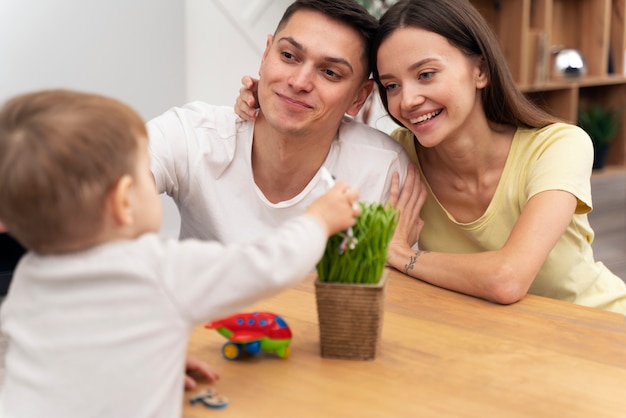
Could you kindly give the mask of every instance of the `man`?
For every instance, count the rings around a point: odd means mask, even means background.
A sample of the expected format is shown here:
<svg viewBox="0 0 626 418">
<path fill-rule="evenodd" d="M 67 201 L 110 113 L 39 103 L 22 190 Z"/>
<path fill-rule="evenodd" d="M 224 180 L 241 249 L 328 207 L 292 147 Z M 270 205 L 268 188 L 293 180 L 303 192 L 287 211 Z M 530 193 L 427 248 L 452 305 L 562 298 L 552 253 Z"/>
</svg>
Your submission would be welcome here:
<svg viewBox="0 0 626 418">
<path fill-rule="evenodd" d="M 388 199 L 393 175 L 399 172 L 401 183 L 405 178 L 409 161 L 401 146 L 383 133 L 347 118 L 345 114 L 356 116 L 373 88 L 368 60 L 370 41 L 378 26 L 377 20 L 353 0 L 297 0 L 285 12 L 274 35 L 269 35 L 259 71 L 258 98 L 260 109 L 255 122 L 241 121 L 231 108 L 213 106 L 199 102 L 172 109 L 148 123 L 153 173 L 158 190 L 173 197 L 181 213 L 181 238 L 213 239 L 224 243 L 239 242 L 265 234 L 286 219 L 302 213 L 309 204 L 328 189 L 319 170 L 324 165 L 338 180 L 344 180 L 360 192 L 362 201 L 383 203 Z"/>
</svg>

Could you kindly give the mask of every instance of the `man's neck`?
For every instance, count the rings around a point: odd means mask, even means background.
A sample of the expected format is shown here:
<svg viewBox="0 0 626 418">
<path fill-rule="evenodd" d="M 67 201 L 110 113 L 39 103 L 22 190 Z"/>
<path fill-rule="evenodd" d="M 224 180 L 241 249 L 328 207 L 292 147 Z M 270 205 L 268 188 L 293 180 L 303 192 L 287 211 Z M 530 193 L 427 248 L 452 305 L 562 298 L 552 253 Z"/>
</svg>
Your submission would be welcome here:
<svg viewBox="0 0 626 418">
<path fill-rule="evenodd" d="M 261 116 L 255 124 L 252 151 L 252 166 L 255 183 L 264 194 L 268 200 L 274 203 L 291 199 L 300 193 L 315 175 L 325 160 L 335 137 L 307 136 L 290 137 L 280 133 L 270 127 Z"/>
</svg>

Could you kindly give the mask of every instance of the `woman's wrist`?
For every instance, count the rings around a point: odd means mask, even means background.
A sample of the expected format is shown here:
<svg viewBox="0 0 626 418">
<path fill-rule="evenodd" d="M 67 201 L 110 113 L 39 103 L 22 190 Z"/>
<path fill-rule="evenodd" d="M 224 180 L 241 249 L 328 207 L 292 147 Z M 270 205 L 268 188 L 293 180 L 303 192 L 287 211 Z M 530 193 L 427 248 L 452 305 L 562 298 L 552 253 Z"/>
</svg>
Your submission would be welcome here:
<svg viewBox="0 0 626 418">
<path fill-rule="evenodd" d="M 413 272 L 418 259 L 425 251 L 414 249 L 405 244 L 403 245 L 397 245 L 391 242 L 389 250 L 388 264 L 400 271 L 408 275 L 415 276 Z"/>
<path fill-rule="evenodd" d="M 416 248 L 410 256 L 409 254 L 408 260 L 404 265 L 403 272 L 407 275 L 411 276 L 415 276 L 415 274 L 412 274 L 413 271 L 418 259 L 425 251 L 420 250 Z"/>
</svg>

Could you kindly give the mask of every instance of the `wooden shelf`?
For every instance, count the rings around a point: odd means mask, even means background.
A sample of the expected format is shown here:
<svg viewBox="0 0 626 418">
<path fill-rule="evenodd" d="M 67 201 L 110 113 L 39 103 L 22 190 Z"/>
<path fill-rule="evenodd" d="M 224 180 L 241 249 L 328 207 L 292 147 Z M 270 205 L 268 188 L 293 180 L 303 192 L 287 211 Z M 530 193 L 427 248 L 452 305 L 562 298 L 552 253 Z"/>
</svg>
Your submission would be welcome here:
<svg viewBox="0 0 626 418">
<path fill-rule="evenodd" d="M 580 78 L 562 79 L 556 79 L 548 80 L 542 83 L 526 84 L 528 85 L 519 84 L 520 89 L 525 92 L 547 91 L 571 88 L 576 87 L 611 86 L 618 86 L 626 83 L 626 75 L 609 74 L 602 76 L 585 76 Z"/>
<path fill-rule="evenodd" d="M 577 123 L 578 107 L 595 102 L 607 107 L 626 109 L 626 0 L 471 0 L 487 21 L 497 35 L 514 77 L 520 88 L 530 99 L 549 112 L 571 123 Z M 587 74 L 580 77 L 564 77 L 554 71 L 554 51 L 565 48 L 577 49 L 586 60 Z M 626 171 L 626 114 L 625 110 L 617 138 L 612 143 L 608 160 L 611 166 Z"/>
</svg>

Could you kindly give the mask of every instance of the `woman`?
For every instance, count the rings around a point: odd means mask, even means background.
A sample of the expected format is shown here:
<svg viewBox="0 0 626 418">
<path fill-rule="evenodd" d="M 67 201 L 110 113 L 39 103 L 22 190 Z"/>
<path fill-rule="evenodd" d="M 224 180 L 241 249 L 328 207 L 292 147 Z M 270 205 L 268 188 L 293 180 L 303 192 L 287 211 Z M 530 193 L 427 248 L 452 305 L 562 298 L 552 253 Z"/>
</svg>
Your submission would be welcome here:
<svg viewBox="0 0 626 418">
<path fill-rule="evenodd" d="M 528 292 L 626 314 L 626 285 L 602 264 L 594 261 L 591 245 L 593 234 L 586 215 L 591 209 L 590 181 L 593 151 L 589 136 L 578 127 L 559 122 L 531 104 L 517 88 L 495 37 L 479 12 L 465 0 L 403 0 L 393 5 L 382 18 L 372 53 L 375 58 L 374 74 L 385 108 L 395 121 L 406 128 L 393 132 L 419 167 L 422 180 L 429 194 L 420 215 L 425 222 L 419 238 L 420 251 L 415 252 L 405 243 L 395 241 L 390 253 L 390 264 L 413 276 L 436 285 L 504 304 L 516 302 Z"/>
<path fill-rule="evenodd" d="M 435 285 L 503 304 L 515 303 L 529 293 L 626 314 L 626 284 L 601 263 L 594 260 L 591 244 L 594 235 L 586 215 L 591 209 L 590 181 L 593 155 L 591 140 L 582 129 L 559 121 L 531 104 L 517 88 L 496 38 L 479 12 L 467 0 L 401 0 L 390 8 L 381 19 L 372 52 L 374 74 L 384 106 L 392 118 L 403 127 L 393 133 L 394 138 L 401 142 L 418 167 L 421 181 L 417 181 L 413 192 L 391 197 L 402 215 L 390 248 L 389 264 L 409 275 Z M 408 245 L 416 239 L 403 231 L 418 233 L 419 251 Z M 418 191 L 424 186 L 429 194 L 422 208 Z M 236 104 L 243 116 L 247 113 L 242 99 Z"/>
</svg>

